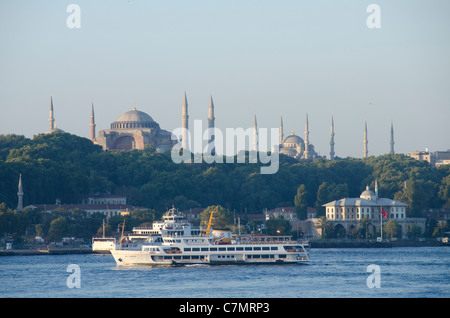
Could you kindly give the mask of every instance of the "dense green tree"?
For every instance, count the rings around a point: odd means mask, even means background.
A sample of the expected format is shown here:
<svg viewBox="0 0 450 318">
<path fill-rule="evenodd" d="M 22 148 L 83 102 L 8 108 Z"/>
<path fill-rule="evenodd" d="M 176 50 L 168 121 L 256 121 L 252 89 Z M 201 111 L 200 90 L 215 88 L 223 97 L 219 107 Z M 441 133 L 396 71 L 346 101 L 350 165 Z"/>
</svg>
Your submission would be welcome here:
<svg viewBox="0 0 450 318">
<path fill-rule="evenodd" d="M 308 205 L 307 200 L 307 192 L 304 184 L 303 184 L 298 187 L 296 197 L 295 195 L 294 202 L 295 208 L 297 216 L 300 220 L 305 220 L 307 217 L 307 209 Z"/>
<path fill-rule="evenodd" d="M 392 219 L 390 219 L 384 224 L 383 229 L 387 236 L 387 237 L 391 239 L 397 235 L 398 229 L 398 224 Z"/>
<path fill-rule="evenodd" d="M 268 235 L 289 235 L 293 234 L 291 232 L 292 226 L 290 222 L 281 217 L 277 218 L 275 218 L 267 220 L 266 223 L 266 231 Z"/>
<path fill-rule="evenodd" d="M 59 217 L 50 222 L 50 228 L 48 233 L 49 237 L 50 240 L 56 242 L 60 241 L 65 234 L 67 229 L 67 218 L 63 216 L 59 216 Z"/>
<path fill-rule="evenodd" d="M 214 206 L 210 206 L 205 209 L 200 215 L 201 223 L 202 228 L 206 229 L 211 216 L 211 212 L 214 211 L 212 218 L 212 228 L 218 230 L 231 229 L 234 223 L 233 214 L 229 210 L 219 205 Z"/>
<path fill-rule="evenodd" d="M 377 180 L 380 196 L 392 198 L 408 204 L 408 216 L 420 216 L 424 209 L 448 207 L 450 203 L 450 165 L 433 168 L 428 164 L 404 155 L 386 155 L 361 159 L 351 158 L 332 160 L 297 160 L 280 154 L 278 173 L 263 176 L 260 172 L 260 164 L 239 163 L 229 164 L 208 163 L 174 164 L 169 153 L 157 153 L 151 147 L 141 151 L 115 152 L 106 152 L 87 139 L 65 133 L 56 132 L 51 134 L 40 134 L 31 139 L 15 135 L 0 136 L 0 202 L 4 202 L 4 207 L 0 209 L 0 234 L 13 233 L 18 236 L 36 232 L 36 224 L 42 224 L 43 235 L 48 236 L 51 221 L 61 216 L 67 216 L 67 232 L 80 231 L 86 238 L 91 230 L 87 223 L 95 223 L 94 233 L 101 226 L 101 219 L 89 219 L 80 212 L 68 214 L 62 210 L 59 214 L 51 215 L 32 210 L 19 212 L 13 210 L 17 205 L 17 183 L 21 172 L 24 189 L 24 204 L 51 204 L 58 200 L 65 204 L 78 203 L 83 195 L 95 192 L 108 192 L 125 195 L 130 204 L 147 208 L 159 215 L 173 205 L 182 210 L 194 207 L 220 206 L 229 211 L 256 213 L 282 206 L 295 206 L 303 211 L 306 206 L 316 206 L 319 217 L 326 214 L 322 204 L 345 197 L 358 197 L 368 184 L 373 189 Z M 130 226 L 143 221 L 130 215 Z M 430 237 L 436 226 L 426 232 Z M 115 230 L 120 220 L 116 224 L 110 223 Z"/>
</svg>

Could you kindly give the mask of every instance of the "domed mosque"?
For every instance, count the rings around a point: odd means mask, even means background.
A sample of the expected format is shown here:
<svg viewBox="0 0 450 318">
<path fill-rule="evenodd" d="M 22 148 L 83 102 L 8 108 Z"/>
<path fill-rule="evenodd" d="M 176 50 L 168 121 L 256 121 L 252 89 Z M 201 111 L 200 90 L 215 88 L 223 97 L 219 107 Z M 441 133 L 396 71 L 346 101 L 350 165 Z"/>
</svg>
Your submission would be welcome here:
<svg viewBox="0 0 450 318">
<path fill-rule="evenodd" d="M 98 137 L 95 138 L 95 133 L 94 110 L 92 105 L 91 112 L 91 140 L 95 143 L 102 146 L 104 150 L 119 150 L 124 151 L 136 149 L 142 150 L 147 145 L 151 145 L 159 152 L 164 152 L 170 150 L 176 142 L 176 140 L 172 140 L 170 132 L 161 129 L 158 123 L 154 121 L 152 117 L 145 112 L 137 110 L 135 105 L 131 111 L 123 113 L 118 119 L 112 123 L 110 129 L 100 131 Z"/>
<path fill-rule="evenodd" d="M 308 117 L 306 114 L 305 136 L 305 140 L 298 136 L 294 134 L 294 130 L 290 135 L 283 139 L 283 121 L 281 117 L 280 124 L 280 136 L 279 153 L 292 157 L 296 159 L 308 159 L 313 160 L 321 157 L 315 152 L 313 145 L 309 143 L 309 136 Z"/>
</svg>

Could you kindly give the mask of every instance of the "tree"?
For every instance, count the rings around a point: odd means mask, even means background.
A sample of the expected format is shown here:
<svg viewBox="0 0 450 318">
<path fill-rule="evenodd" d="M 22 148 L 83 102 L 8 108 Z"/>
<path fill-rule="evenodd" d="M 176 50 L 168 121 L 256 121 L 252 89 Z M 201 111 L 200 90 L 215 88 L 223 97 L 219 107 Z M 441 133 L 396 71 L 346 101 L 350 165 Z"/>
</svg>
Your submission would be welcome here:
<svg viewBox="0 0 450 318">
<path fill-rule="evenodd" d="M 317 191 L 317 197 L 316 204 L 317 216 L 325 216 L 325 209 L 322 205 L 327 203 L 329 199 L 329 191 L 327 182 L 323 182 L 319 187 Z"/>
<path fill-rule="evenodd" d="M 290 235 L 292 226 L 288 220 L 286 220 L 280 216 L 279 218 L 270 219 L 266 221 L 266 230 L 268 235 Z"/>
<path fill-rule="evenodd" d="M 205 209 L 200 215 L 201 225 L 207 224 L 210 218 L 211 212 L 214 211 L 212 222 L 212 227 L 217 230 L 222 229 L 230 229 L 233 225 L 233 216 L 231 212 L 223 207 L 219 205 L 215 206 L 210 206 Z"/>
<path fill-rule="evenodd" d="M 56 242 L 61 240 L 65 233 L 67 229 L 67 218 L 62 216 L 59 216 L 59 217 L 50 222 L 49 236 L 49 240 Z"/>
<path fill-rule="evenodd" d="M 418 238 L 422 235 L 422 232 L 421 227 L 416 224 L 412 223 L 411 222 L 408 226 L 408 234 L 407 232 L 408 237 L 413 239 Z"/>
<path fill-rule="evenodd" d="M 397 235 L 397 229 L 398 225 L 397 224 L 393 219 L 389 219 L 383 227 L 383 229 L 387 236 L 391 239 L 395 236 Z"/>
<path fill-rule="evenodd" d="M 325 216 L 323 216 L 319 218 L 318 223 L 315 227 L 321 229 L 321 238 L 324 239 L 330 238 L 333 236 L 334 232 L 333 226 L 330 221 L 327 220 Z"/>
<path fill-rule="evenodd" d="M 444 201 L 444 205 L 450 207 L 450 175 L 448 175 L 442 179 L 441 184 L 439 190 L 439 197 Z"/>
<path fill-rule="evenodd" d="M 294 201 L 295 209 L 297 216 L 300 220 L 305 220 L 307 217 L 307 205 L 308 207 L 307 200 L 307 192 L 304 184 L 303 184 L 298 187 L 296 196 L 294 197 Z"/>
</svg>

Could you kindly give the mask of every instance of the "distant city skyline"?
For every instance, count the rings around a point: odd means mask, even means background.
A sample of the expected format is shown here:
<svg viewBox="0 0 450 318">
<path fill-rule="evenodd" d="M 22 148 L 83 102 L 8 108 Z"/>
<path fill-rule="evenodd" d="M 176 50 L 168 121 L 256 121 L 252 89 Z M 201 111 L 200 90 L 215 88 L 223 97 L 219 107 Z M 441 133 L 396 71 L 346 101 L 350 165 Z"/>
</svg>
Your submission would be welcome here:
<svg viewBox="0 0 450 318">
<path fill-rule="evenodd" d="M 50 94 L 53 98 L 55 125 L 66 132 L 90 139 L 91 103 L 95 108 L 96 133 L 109 127 L 120 115 L 136 107 L 149 115 L 169 132 L 181 126 L 180 113 L 185 91 L 189 102 L 189 123 L 201 119 L 207 128 L 210 97 L 214 98 L 216 127 L 223 130 L 229 127 L 251 128 L 256 113 L 259 128 L 278 128 L 283 115 L 284 137 L 293 132 L 303 138 L 307 113 L 309 126 L 309 139 L 318 154 L 329 158 L 331 117 L 334 122 L 334 152 L 337 157 L 363 157 L 364 128 L 367 121 L 368 156 L 388 154 L 391 148 L 391 122 L 394 129 L 395 153 L 406 153 L 427 148 L 431 151 L 450 149 L 450 79 L 450 40 L 448 36 L 450 3 L 442 1 L 296 1 L 234 0 L 227 1 L 201 0 L 95 2 L 86 0 L 58 1 L 24 1 L 0 1 L 0 38 L 2 42 L 0 53 L 0 111 L 0 134 L 19 134 L 30 138 L 48 130 Z M 371 3 L 377 3 L 381 9 L 381 29 L 369 29 L 366 22 L 370 14 L 366 10 Z M 74 2 L 80 9 L 81 28 L 70 29 L 65 22 L 70 15 L 66 8 Z"/>
</svg>

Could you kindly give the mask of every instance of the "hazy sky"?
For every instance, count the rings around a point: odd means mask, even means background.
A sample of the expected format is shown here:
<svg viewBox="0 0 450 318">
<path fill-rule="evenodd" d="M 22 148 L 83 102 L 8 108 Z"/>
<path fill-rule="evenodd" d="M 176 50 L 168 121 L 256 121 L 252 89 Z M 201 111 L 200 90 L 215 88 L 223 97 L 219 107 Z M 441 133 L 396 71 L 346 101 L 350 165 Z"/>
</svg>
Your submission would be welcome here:
<svg viewBox="0 0 450 318">
<path fill-rule="evenodd" d="M 428 148 L 432 151 L 450 149 L 450 1 L 438 0 L 402 1 L 322 0 L 131 0 L 72 0 L 68 1 L 0 0 L 0 134 L 20 134 L 28 137 L 48 131 L 49 100 L 52 93 L 57 127 L 80 136 L 89 138 L 90 104 L 94 102 L 97 130 L 109 129 L 111 123 L 136 104 L 137 109 L 147 112 L 164 129 L 171 131 L 181 125 L 181 106 L 185 89 L 189 104 L 190 125 L 194 119 L 202 119 L 206 128 L 210 93 L 215 101 L 216 126 L 224 130 L 228 127 L 252 127 L 255 113 L 260 127 L 277 128 L 283 114 L 285 136 L 294 131 L 303 138 L 306 112 L 309 117 L 310 141 L 321 155 L 329 156 L 330 121 L 333 113 L 335 125 L 335 153 L 341 157 L 362 157 L 364 120 L 368 124 L 369 155 L 380 155 L 389 152 L 390 124 L 394 124 L 396 153 L 403 153 Z M 370 30 L 365 22 L 370 14 L 366 10 L 370 3 L 378 4 L 381 10 L 381 28 Z M 68 29 L 66 21 L 70 14 L 65 11 L 72 2 L 81 8 L 81 28 Z"/>
</svg>

